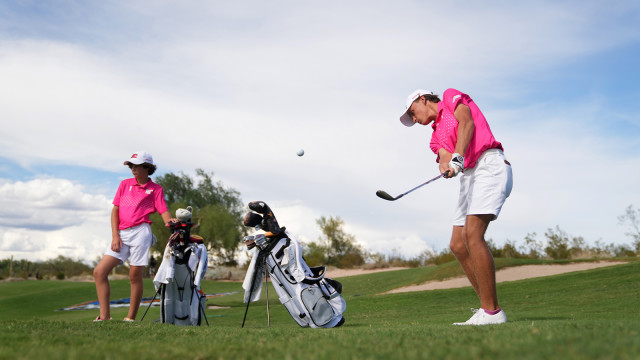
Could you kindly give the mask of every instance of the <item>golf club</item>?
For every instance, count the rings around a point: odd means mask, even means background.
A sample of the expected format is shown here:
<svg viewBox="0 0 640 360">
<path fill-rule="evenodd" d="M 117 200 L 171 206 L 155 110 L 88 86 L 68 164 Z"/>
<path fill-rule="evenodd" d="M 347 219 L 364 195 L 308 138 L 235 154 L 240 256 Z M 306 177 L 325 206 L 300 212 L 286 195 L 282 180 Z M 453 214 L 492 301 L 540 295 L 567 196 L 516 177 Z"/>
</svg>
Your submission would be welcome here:
<svg viewBox="0 0 640 360">
<path fill-rule="evenodd" d="M 379 189 L 376 193 L 377 196 L 381 198 L 389 201 L 393 201 L 397 200 L 411 192 L 438 179 L 448 174 L 449 171 L 446 171 L 446 172 L 425 182 L 425 183 L 421 184 L 414 188 L 396 197 L 393 197 L 386 192 Z"/>
</svg>

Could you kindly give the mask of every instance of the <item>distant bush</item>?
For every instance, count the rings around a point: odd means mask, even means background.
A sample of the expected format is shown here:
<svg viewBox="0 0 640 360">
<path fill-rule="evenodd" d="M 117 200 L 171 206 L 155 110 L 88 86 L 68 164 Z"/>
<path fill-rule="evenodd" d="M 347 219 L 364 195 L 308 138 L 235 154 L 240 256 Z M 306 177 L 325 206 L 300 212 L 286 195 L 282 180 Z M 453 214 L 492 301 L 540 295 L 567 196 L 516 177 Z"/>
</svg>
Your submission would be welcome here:
<svg viewBox="0 0 640 360">
<path fill-rule="evenodd" d="M 431 265 L 438 265 L 456 260 L 456 259 L 449 249 L 445 249 L 440 252 L 428 249 L 416 256 L 412 257 L 403 256 L 394 249 L 390 254 L 378 253 L 368 253 L 366 263 L 370 264 L 374 267 L 378 268 L 391 267 L 415 267 Z"/>
<path fill-rule="evenodd" d="M 87 275 L 92 273 L 92 267 L 85 264 L 80 260 L 75 260 L 61 255 L 56 258 L 44 261 L 33 262 L 28 260 L 15 260 L 12 258 L 0 260 L 0 279 L 11 277 L 23 278 L 26 279 L 30 278 L 43 279 L 59 279 L 72 276 Z"/>
</svg>

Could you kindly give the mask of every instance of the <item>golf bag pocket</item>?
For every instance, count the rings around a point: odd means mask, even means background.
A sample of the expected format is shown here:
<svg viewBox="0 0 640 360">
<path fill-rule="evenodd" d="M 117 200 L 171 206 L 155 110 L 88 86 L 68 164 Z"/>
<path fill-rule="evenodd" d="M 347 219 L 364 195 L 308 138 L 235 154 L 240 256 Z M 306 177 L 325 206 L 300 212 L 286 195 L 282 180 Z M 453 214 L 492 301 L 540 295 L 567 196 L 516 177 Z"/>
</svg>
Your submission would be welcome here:
<svg viewBox="0 0 640 360">
<path fill-rule="evenodd" d="M 335 315 L 333 309 L 324 295 L 320 287 L 307 287 L 301 291 L 300 297 L 302 302 L 310 316 L 312 321 L 316 326 L 321 327 L 325 325 L 331 321 Z"/>
</svg>

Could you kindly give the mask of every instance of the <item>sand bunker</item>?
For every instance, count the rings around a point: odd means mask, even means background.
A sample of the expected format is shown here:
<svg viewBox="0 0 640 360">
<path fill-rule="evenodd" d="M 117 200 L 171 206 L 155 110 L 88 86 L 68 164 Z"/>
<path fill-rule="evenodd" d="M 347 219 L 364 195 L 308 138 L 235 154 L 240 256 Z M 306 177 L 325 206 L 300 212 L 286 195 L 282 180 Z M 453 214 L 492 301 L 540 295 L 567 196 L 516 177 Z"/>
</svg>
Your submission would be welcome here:
<svg viewBox="0 0 640 360">
<path fill-rule="evenodd" d="M 566 264 L 534 265 L 528 265 L 509 267 L 496 271 L 496 282 L 514 281 L 538 277 L 556 275 L 571 272 L 588 270 L 603 267 L 616 265 L 626 263 L 619 261 L 602 261 L 598 262 L 587 262 Z M 391 290 L 386 293 L 394 293 L 418 291 L 456 288 L 472 286 L 466 277 L 458 277 L 440 281 L 431 281 L 421 284 L 408 286 Z M 406 269 L 401 267 L 386 268 L 369 270 L 359 269 L 343 269 L 331 268 L 327 269 L 327 277 L 332 278 L 336 278 L 387 271 Z"/>
<path fill-rule="evenodd" d="M 626 263 L 624 262 L 615 262 L 603 261 L 601 262 L 595 262 L 575 263 L 563 265 L 556 264 L 550 265 L 527 265 L 504 268 L 496 272 L 496 281 L 501 282 L 514 281 L 538 277 L 556 275 L 571 272 L 588 270 L 603 267 L 612 266 Z M 418 291 L 456 288 L 472 286 L 466 277 L 459 277 L 440 281 L 431 281 L 421 284 L 394 289 L 385 293 L 394 293 Z"/>
</svg>

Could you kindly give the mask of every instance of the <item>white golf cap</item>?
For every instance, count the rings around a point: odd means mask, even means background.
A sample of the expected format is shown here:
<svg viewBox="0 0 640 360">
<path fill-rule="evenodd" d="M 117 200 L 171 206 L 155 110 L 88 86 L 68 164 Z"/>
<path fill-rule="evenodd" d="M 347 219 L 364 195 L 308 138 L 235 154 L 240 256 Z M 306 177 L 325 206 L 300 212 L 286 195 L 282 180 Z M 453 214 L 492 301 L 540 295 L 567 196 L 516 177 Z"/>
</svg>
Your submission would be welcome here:
<svg viewBox="0 0 640 360">
<path fill-rule="evenodd" d="M 418 89 L 413 92 L 407 97 L 405 105 L 405 111 L 400 118 L 401 123 L 406 126 L 409 127 L 414 125 L 414 122 L 411 116 L 407 112 L 411 106 L 414 101 L 423 95 L 437 95 L 433 92 L 428 90 Z"/>
<path fill-rule="evenodd" d="M 139 165 L 145 163 L 147 163 L 153 165 L 153 159 L 151 155 L 145 151 L 138 151 L 133 154 L 130 159 L 125 161 L 123 165 L 130 165 L 128 164 Z"/>
</svg>

